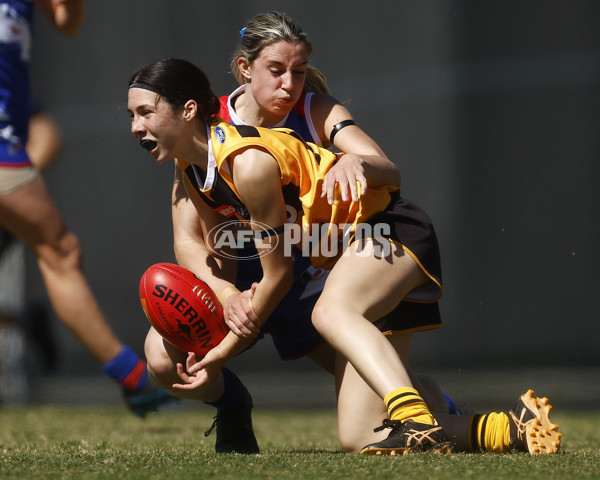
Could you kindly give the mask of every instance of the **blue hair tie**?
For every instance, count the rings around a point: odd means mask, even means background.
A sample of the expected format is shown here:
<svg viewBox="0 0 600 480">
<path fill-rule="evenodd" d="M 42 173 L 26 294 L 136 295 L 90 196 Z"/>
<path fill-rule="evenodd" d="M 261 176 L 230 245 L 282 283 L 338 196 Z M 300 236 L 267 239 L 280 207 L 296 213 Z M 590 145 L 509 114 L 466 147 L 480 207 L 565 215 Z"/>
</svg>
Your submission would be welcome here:
<svg viewBox="0 0 600 480">
<path fill-rule="evenodd" d="M 247 28 L 248 27 L 243 27 L 239 32 L 239 37 L 242 38 L 243 38 L 245 32 Z"/>
</svg>

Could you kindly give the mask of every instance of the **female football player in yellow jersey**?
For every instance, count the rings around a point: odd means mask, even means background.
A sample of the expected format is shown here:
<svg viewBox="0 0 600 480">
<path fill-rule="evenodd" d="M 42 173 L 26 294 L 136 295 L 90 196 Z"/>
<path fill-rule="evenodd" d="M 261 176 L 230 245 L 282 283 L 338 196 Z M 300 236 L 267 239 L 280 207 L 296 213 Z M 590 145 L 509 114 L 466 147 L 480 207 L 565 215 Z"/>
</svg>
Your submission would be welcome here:
<svg viewBox="0 0 600 480">
<path fill-rule="evenodd" d="M 174 157 L 183 172 L 193 166 L 197 185 L 195 189 L 188 178 L 186 187 L 213 203 L 195 200 L 203 233 L 217 261 L 219 238 L 210 238 L 223 221 L 219 212 L 225 206 L 233 206 L 238 221 L 248 221 L 258 235 L 256 243 L 264 276 L 247 294 L 257 321 L 264 323 L 294 282 L 290 248 L 301 248 L 316 266 L 331 267 L 331 272 L 311 317 L 316 328 L 331 345 L 352 364 L 358 373 L 385 403 L 391 420 L 402 422 L 384 442 L 366 449 L 401 452 L 408 449 L 447 449 L 449 441 L 412 385 L 401 358 L 390 343 L 372 323 L 394 310 L 402 299 L 411 297 L 416 301 L 436 301 L 441 295 L 438 252 L 434 232 L 425 214 L 398 195 L 398 188 L 366 169 L 367 191 L 355 202 L 344 204 L 335 200 L 332 206 L 321 194 L 323 178 L 340 156 L 302 141 L 290 131 L 286 133 L 252 127 L 235 127 L 212 117 L 220 107 L 204 74 L 190 63 L 175 59 L 155 63 L 135 74 L 130 83 L 128 107 L 132 120 L 132 133 L 160 164 Z M 190 377 L 180 368 L 180 374 L 191 381 L 181 389 L 192 389 L 215 378 L 227 360 L 247 346 L 248 342 L 232 332 L 198 364 L 187 366 Z M 205 281 L 225 300 L 232 284 L 224 279 L 212 278 Z M 295 241 L 285 235 L 289 215 L 306 238 Z M 283 190 L 286 186 L 296 191 L 295 211 L 288 212 Z M 314 241 L 327 223 L 327 253 L 323 242 Z M 226 197 L 216 202 L 218 185 L 224 185 Z M 414 429 L 424 434 L 415 436 Z"/>
<path fill-rule="evenodd" d="M 358 199 L 357 180 L 365 188 L 364 168 L 375 168 L 389 183 L 400 184 L 399 172 L 373 140 L 355 125 L 347 109 L 328 94 L 324 76 L 306 64 L 312 47 L 306 35 L 294 20 L 282 13 L 271 12 L 255 16 L 240 33 L 239 45 L 233 56 L 232 69 L 243 86 L 221 101 L 220 116 L 237 125 L 282 126 L 293 129 L 306 140 L 321 145 L 330 145 L 333 139 L 346 153 L 325 176 L 324 189 L 328 197 L 333 198 L 333 186 L 340 183 L 342 200 Z M 385 432 L 373 432 L 373 427 L 380 424 L 387 414 L 379 399 L 344 359 L 340 358 L 335 362 L 333 350 L 317 333 L 310 321 L 312 310 L 326 278 L 326 271 L 311 266 L 308 258 L 296 257 L 294 263 L 295 277 L 294 286 L 261 330 L 260 335 L 270 334 L 281 358 L 285 360 L 307 356 L 327 371 L 335 373 L 338 385 L 339 428 L 340 440 L 345 449 L 352 451 L 362 448 L 365 441 L 384 438 Z M 187 174 L 177 169 L 174 192 L 173 217 L 176 256 L 179 264 L 195 272 L 202 271 L 205 254 L 202 237 L 198 237 L 197 212 L 182 184 Z M 196 392 L 196 398 L 217 407 L 217 451 L 223 451 L 223 443 L 235 451 L 248 450 L 244 445 L 252 442 L 253 433 L 224 432 L 221 426 L 230 423 L 226 417 L 234 416 L 243 417 L 242 410 L 250 405 L 240 395 L 238 413 L 233 406 L 219 408 L 220 402 L 230 404 L 235 400 L 219 393 L 229 390 L 224 385 L 241 382 L 227 369 L 211 391 Z M 175 371 L 171 357 L 166 354 L 162 338 L 150 329 L 146 344 L 146 354 L 153 376 L 166 388 L 174 382 Z M 438 388 L 419 376 L 419 391 L 423 391 L 428 403 L 437 411 L 448 408 L 444 396 Z M 403 304 L 400 309 L 409 310 L 413 318 L 440 317 L 436 304 Z M 261 275 L 259 262 L 245 259 L 237 264 L 238 276 L 259 280 Z M 400 341 L 401 328 L 386 319 L 378 321 L 380 331 L 395 333 L 388 339 L 400 349 L 407 349 L 408 342 Z M 232 315 L 233 321 L 228 325 L 240 335 L 257 335 L 258 327 L 245 318 Z M 244 296 L 233 293 L 224 306 L 226 310 L 243 309 Z M 238 446 L 224 438 L 239 437 Z"/>
<path fill-rule="evenodd" d="M 253 84 L 252 87 L 252 92 L 254 92 L 261 88 L 262 85 L 263 89 L 268 87 L 268 81 L 257 80 L 257 78 L 261 78 L 258 75 L 268 69 L 278 67 L 271 73 L 273 77 L 279 76 L 291 78 L 298 75 L 298 66 L 292 63 L 291 67 L 289 64 L 281 71 L 282 62 L 278 60 L 273 60 L 273 56 L 275 55 L 275 58 L 280 58 L 283 56 L 285 58 L 285 49 L 283 49 L 283 55 L 282 55 L 282 51 L 277 48 L 289 46 L 285 43 L 295 43 L 293 42 L 288 42 L 284 41 L 282 42 L 274 42 L 275 49 L 264 48 L 265 53 L 266 51 L 265 57 L 269 58 L 271 63 L 267 62 L 262 62 L 264 64 L 262 67 L 263 71 L 261 72 L 258 67 L 261 65 L 261 61 L 264 58 L 261 58 L 262 53 L 259 52 L 259 54 L 253 58 L 253 62 L 251 62 L 253 68 L 252 73 L 253 74 L 252 79 Z M 364 412 L 367 415 L 360 415 L 360 409 L 356 411 L 356 406 L 353 406 L 355 414 L 353 415 L 348 415 L 352 412 L 348 410 L 340 409 L 340 439 L 342 443 L 346 449 L 351 451 L 361 447 L 365 443 L 357 446 L 356 442 L 360 441 L 361 435 L 363 439 L 367 437 L 367 434 L 370 428 L 372 428 L 372 423 L 371 423 L 365 428 L 359 425 L 358 426 L 359 422 L 354 421 L 343 421 L 343 419 L 355 419 L 358 417 L 361 419 L 367 419 L 372 422 L 372 417 L 368 417 L 370 416 Z M 246 88 L 246 92 L 239 93 L 234 97 L 236 97 L 235 108 L 233 114 L 237 116 L 242 115 L 242 109 L 247 116 L 248 114 L 250 119 L 256 121 L 256 118 L 252 119 L 252 109 L 248 110 L 249 109 L 239 108 L 238 107 L 250 104 L 255 106 L 255 109 L 258 105 L 257 101 L 257 97 L 260 95 L 253 96 L 250 102 L 245 103 L 241 100 L 245 97 L 243 96 L 248 92 L 248 88 Z M 344 398 L 349 399 L 351 405 L 353 403 L 355 398 L 358 397 L 356 389 L 352 389 L 347 385 L 354 385 L 347 380 L 350 376 L 347 372 L 353 372 L 352 368 L 348 365 L 345 370 L 346 371 L 342 370 L 342 377 L 344 381 L 341 386 L 346 386 L 345 390 L 347 393 L 345 397 L 340 394 L 340 399 Z M 349 178 L 350 185 L 352 185 L 352 176 L 350 175 L 355 175 L 356 170 L 355 170 L 345 177 L 336 177 L 333 181 L 328 184 L 330 186 L 334 185 L 340 178 L 343 182 L 345 178 Z M 343 164 L 343 160 L 351 158 L 351 156 L 345 155 L 342 160 L 335 164 L 335 168 Z M 366 401 L 362 404 L 367 408 L 371 407 L 368 405 L 373 405 L 377 403 L 373 401 Z M 362 131 L 356 127 L 346 129 L 347 132 L 359 130 L 357 131 L 362 134 Z M 233 95 L 228 99 L 227 106 L 231 110 L 232 105 L 231 98 L 235 96 Z M 312 105 L 318 105 L 318 102 L 315 100 L 320 97 L 314 96 L 312 100 Z M 385 408 L 381 408 L 382 413 L 381 417 L 386 417 L 386 412 Z M 354 376 L 365 386 L 364 382 L 354 372 Z M 240 122 L 240 118 L 236 118 L 234 123 L 245 123 L 244 122 Z M 243 322 L 240 322 L 240 330 L 244 328 L 245 326 Z M 320 130 L 322 137 L 324 130 L 323 125 L 322 124 Z M 248 31 L 252 32 L 251 26 L 252 22 L 248 26 L 247 32 Z M 285 86 L 286 84 L 286 79 L 279 81 Z M 275 109 L 280 108 L 276 102 L 273 107 Z M 359 135 L 350 135 L 349 139 L 355 138 Z M 351 118 L 346 110 L 345 116 L 347 115 L 346 119 Z M 334 133 L 338 132 L 339 126 L 338 129 L 332 127 Z M 229 296 L 228 300 L 235 297 L 236 294 L 230 296 Z M 196 175 L 192 170 L 192 180 Z M 364 189 L 365 183 L 366 182 L 362 181 L 361 184 Z M 238 294 L 236 295 L 240 297 L 244 297 L 244 294 Z M 287 89 L 293 91 L 294 89 L 288 86 Z M 321 143 L 328 144 L 327 139 Z M 408 348 L 408 342 L 405 345 L 407 352 Z M 236 291 L 230 288 L 229 292 L 234 292 Z M 349 431 L 351 435 L 354 434 L 354 437 L 349 436 L 348 433 Z M 301 60 L 301 65 L 305 65 L 305 59 L 303 63 Z M 259 92 L 264 96 L 265 91 Z M 328 98 L 331 103 L 331 97 L 323 96 Z M 271 121 L 277 117 L 270 117 Z M 284 110 L 280 110 L 279 113 L 285 112 Z M 342 138 L 341 133 L 337 138 Z M 254 37 L 256 37 L 256 31 L 254 31 Z M 186 172 L 190 170 L 190 168 L 186 168 Z M 328 173 L 330 173 L 335 170 L 329 170 Z M 306 103 L 303 102 L 304 105 L 311 105 Z M 350 124 L 346 124 L 346 126 L 353 126 Z M 273 15 L 271 14 L 265 16 L 268 17 Z M 200 269 L 192 268 L 196 271 Z M 148 341 L 147 343 L 147 353 L 148 351 Z M 242 59 L 241 64 L 245 63 Z M 358 174 L 362 173 L 359 169 Z M 397 340 L 393 337 L 390 337 L 394 340 Z M 356 193 L 351 196 L 355 197 Z M 187 177 L 187 181 L 191 177 Z M 327 188 L 323 189 L 327 192 Z M 178 202 L 179 205 L 183 202 Z M 370 390 L 367 386 L 367 390 L 371 391 Z M 177 206 L 176 210 L 180 208 Z M 353 440 L 355 443 L 351 444 Z M 292 73 L 290 75 L 290 69 Z M 247 84 L 246 87 L 250 87 Z M 318 126 L 316 130 L 319 130 Z M 252 328 L 251 324 L 249 328 Z M 372 396 L 367 398 L 373 398 Z M 248 71 L 246 67 L 246 72 Z M 268 104 L 266 108 L 268 109 Z M 331 194 L 331 189 L 329 189 Z M 343 195 L 344 190 L 342 190 Z M 151 335 L 148 336 L 151 338 Z M 262 108 L 262 104 L 260 107 Z M 344 107 L 338 106 L 342 108 Z M 359 178 L 358 176 L 355 178 Z M 178 257 L 179 260 L 179 254 Z"/>
</svg>

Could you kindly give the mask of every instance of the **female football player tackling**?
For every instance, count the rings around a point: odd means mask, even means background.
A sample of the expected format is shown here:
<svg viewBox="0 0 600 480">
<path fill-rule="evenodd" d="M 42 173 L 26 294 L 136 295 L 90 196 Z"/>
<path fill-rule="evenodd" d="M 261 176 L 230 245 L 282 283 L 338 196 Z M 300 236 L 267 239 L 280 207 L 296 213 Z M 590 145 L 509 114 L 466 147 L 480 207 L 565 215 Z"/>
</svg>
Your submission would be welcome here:
<svg viewBox="0 0 600 480">
<path fill-rule="evenodd" d="M 293 282 L 293 269 L 290 248 L 300 250 L 315 266 L 332 269 L 312 314 L 313 322 L 321 334 L 352 366 L 383 402 L 390 416 L 381 425 L 393 429 L 388 437 L 361 448 L 363 453 L 401 453 L 414 450 L 449 450 L 451 443 L 412 384 L 398 352 L 373 323 L 393 310 L 402 299 L 435 302 L 441 294 L 437 246 L 432 227 L 424 213 L 400 196 L 396 185 L 391 185 L 374 170 L 365 165 L 366 190 L 355 202 L 343 203 L 336 197 L 331 205 L 322 194 L 323 178 L 341 156 L 302 141 L 291 130 L 279 131 L 245 126 L 235 127 L 214 116 L 219 111 L 219 105 L 204 74 L 189 62 L 173 59 L 154 63 L 136 73 L 129 82 L 128 109 L 132 120 L 131 131 L 138 141 L 160 164 L 173 158 L 183 172 L 192 166 L 196 184 L 185 179 L 186 188 L 193 189 L 197 220 L 209 250 L 212 274 L 204 278 L 225 304 L 230 293 L 236 291 L 215 246 L 220 239 L 211 237 L 211 231 L 224 221 L 219 211 L 224 206 L 243 206 L 237 219 L 248 222 L 254 231 L 263 273 L 260 282 L 242 293 L 251 307 L 234 313 L 260 325 L 270 316 Z M 471 446 L 478 449 L 505 451 L 512 447 L 533 451 L 530 444 L 538 441 L 533 423 L 548 422 L 542 403 L 523 395 L 524 406 L 515 412 L 518 422 L 512 422 L 502 413 L 464 419 L 477 433 Z M 177 367 L 181 380 L 174 388 L 192 392 L 216 378 L 227 360 L 247 347 L 252 340 L 232 332 L 197 364 L 193 355 Z M 513 434 L 512 424 L 525 427 L 532 438 L 524 440 Z M 552 448 L 557 449 L 559 439 L 554 426 L 548 426 L 546 434 L 555 438 Z M 290 228 L 286 228 L 290 204 L 297 209 L 291 213 Z M 299 231 L 314 236 L 303 238 L 289 234 Z M 379 278 L 386 278 L 386 285 L 377 284 Z M 320 242 L 311 241 L 321 233 L 323 237 Z M 228 197 L 214 200 L 224 192 Z"/>
</svg>

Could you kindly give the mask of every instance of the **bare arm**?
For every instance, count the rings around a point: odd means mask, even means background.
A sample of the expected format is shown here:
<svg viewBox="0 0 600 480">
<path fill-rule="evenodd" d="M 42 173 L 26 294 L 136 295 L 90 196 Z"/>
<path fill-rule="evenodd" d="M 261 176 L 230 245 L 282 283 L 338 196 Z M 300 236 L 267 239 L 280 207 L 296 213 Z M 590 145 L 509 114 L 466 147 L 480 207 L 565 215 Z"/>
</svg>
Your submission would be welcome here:
<svg viewBox="0 0 600 480">
<path fill-rule="evenodd" d="M 285 205 L 281 188 L 279 167 L 274 158 L 269 154 L 260 150 L 250 149 L 235 156 L 233 170 L 234 182 L 242 201 L 251 214 L 254 230 L 262 230 L 262 226 L 268 226 L 273 229 L 284 225 L 286 218 Z M 274 236 L 256 242 L 263 270 L 263 277 L 255 288 L 252 300 L 253 309 L 258 318 L 258 324 L 262 325 L 288 291 L 293 281 L 293 268 L 291 258 L 285 257 L 283 237 Z M 184 383 L 175 385 L 175 388 L 192 389 L 216 377 L 217 373 L 226 362 L 248 345 L 248 340 L 237 336 L 231 331 L 220 344 L 212 350 L 199 362 L 188 366 L 188 374 L 183 370 L 183 366 L 178 367 L 178 372 Z"/>
<path fill-rule="evenodd" d="M 36 0 L 37 5 L 47 18 L 51 25 L 60 33 L 66 36 L 71 37 L 75 36 L 79 31 L 83 23 L 84 15 L 84 0 Z"/>
<path fill-rule="evenodd" d="M 342 200 L 358 200 L 358 193 L 356 181 L 360 182 L 361 194 L 365 193 L 368 186 L 376 187 L 386 185 L 394 185 L 399 187 L 401 179 L 399 170 L 394 163 L 390 161 L 378 144 L 357 125 L 351 125 L 343 128 L 337 132 L 334 138 L 334 145 L 345 154 L 328 173 L 323 183 L 322 196 L 327 196 L 329 203 L 333 203 L 335 185 L 339 184 Z M 315 126 L 324 145 L 331 145 L 329 139 L 335 125 L 342 121 L 352 119 L 350 112 L 333 97 L 326 95 L 315 95 L 311 103 L 311 112 Z"/>
<path fill-rule="evenodd" d="M 29 123 L 29 134 L 26 146 L 27 153 L 35 167 L 41 170 L 45 169 L 57 156 L 62 144 L 62 132 L 52 117 L 44 112 L 40 112 L 32 116 Z"/>
<path fill-rule="evenodd" d="M 281 186 L 281 174 L 278 163 L 270 154 L 258 149 L 249 149 L 235 157 L 233 168 L 234 181 L 240 197 L 250 214 L 252 221 L 252 230 L 261 232 L 266 228 L 276 230 L 284 226 L 287 219 L 286 209 Z M 255 241 L 260 257 L 261 265 L 263 269 L 263 277 L 256 288 L 252 303 L 260 322 L 264 323 L 292 285 L 293 279 L 293 268 L 291 258 L 285 256 L 284 240 L 283 233 L 279 233 Z"/>
<path fill-rule="evenodd" d="M 224 259 L 218 259 L 211 255 L 206 245 L 204 232 L 221 221 L 217 214 L 213 211 L 200 199 L 194 199 L 195 192 L 186 188 L 186 182 L 180 169 L 176 164 L 172 195 L 172 217 L 174 240 L 174 250 L 178 264 L 197 274 L 204 281 L 217 293 L 234 283 L 236 272 L 236 266 L 235 261 L 228 261 Z"/>
<path fill-rule="evenodd" d="M 237 262 L 230 257 L 236 256 L 234 251 L 228 251 L 228 257 L 221 257 L 217 258 L 207 245 L 206 233 L 211 227 L 222 223 L 222 217 L 210 209 L 198 196 L 187 183 L 180 169 L 176 166 L 172 197 L 172 213 L 174 237 L 174 249 L 178 264 L 193 272 L 201 278 L 213 289 L 223 306 L 226 325 L 237 335 L 247 338 L 255 338 L 259 332 L 258 319 L 252 307 L 252 291 L 239 292 L 235 286 L 235 282 L 237 271 Z"/>
</svg>

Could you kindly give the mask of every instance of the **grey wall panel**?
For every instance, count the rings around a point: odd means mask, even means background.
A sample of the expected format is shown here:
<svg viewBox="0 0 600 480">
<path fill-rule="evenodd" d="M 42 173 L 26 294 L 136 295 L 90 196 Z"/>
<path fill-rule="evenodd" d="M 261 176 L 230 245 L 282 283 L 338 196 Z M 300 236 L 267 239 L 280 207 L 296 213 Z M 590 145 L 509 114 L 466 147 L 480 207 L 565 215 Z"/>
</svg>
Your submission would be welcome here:
<svg viewBox="0 0 600 480">
<path fill-rule="evenodd" d="M 67 221 L 83 240 L 87 272 L 105 310 L 119 335 L 140 350 L 147 326 L 137 299 L 137 280 L 148 264 L 173 259 L 169 207 L 171 165 L 157 166 L 131 139 L 125 107 L 127 79 L 138 67 L 162 57 L 179 56 L 195 62 L 207 72 L 217 93 L 224 94 L 236 86 L 227 69 L 239 29 L 252 14 L 271 9 L 283 10 L 296 17 L 310 35 L 315 48 L 311 61 L 327 75 L 334 95 L 348 104 L 361 126 L 380 143 L 403 172 L 403 194 L 425 208 L 435 222 L 442 247 L 445 287 L 442 309 L 446 326 L 440 331 L 415 335 L 414 361 L 433 365 L 530 361 L 569 363 L 599 362 L 596 343 L 600 331 L 594 296 L 598 289 L 598 168 L 600 109 L 600 31 L 595 27 L 600 7 L 596 2 L 532 2 L 386 1 L 382 2 L 334 1 L 260 1 L 107 0 L 87 3 L 87 19 L 81 34 L 74 40 L 61 39 L 39 20 L 34 52 L 33 84 L 42 101 L 61 123 L 67 142 L 59 163 L 46 176 Z M 86 354 L 65 332 L 60 331 L 67 365 L 86 365 Z M 32 272 L 33 294 L 40 291 L 39 278 Z"/>
</svg>

